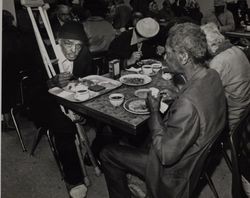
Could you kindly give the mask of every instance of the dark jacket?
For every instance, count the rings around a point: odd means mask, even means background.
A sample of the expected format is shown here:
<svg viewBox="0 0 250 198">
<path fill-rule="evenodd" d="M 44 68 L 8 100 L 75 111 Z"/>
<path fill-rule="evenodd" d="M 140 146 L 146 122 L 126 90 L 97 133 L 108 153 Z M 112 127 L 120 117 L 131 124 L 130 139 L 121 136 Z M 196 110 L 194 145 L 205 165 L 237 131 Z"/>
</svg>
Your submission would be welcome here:
<svg viewBox="0 0 250 198">
<path fill-rule="evenodd" d="M 129 59 L 133 52 L 136 51 L 137 51 L 137 44 L 131 45 L 130 46 L 132 36 L 133 34 L 133 30 L 129 30 L 125 32 L 124 32 L 118 37 L 113 40 L 110 45 L 108 54 L 109 58 L 109 60 L 116 59 L 120 59 L 122 64 L 122 62 L 126 59 Z M 141 50 L 143 55 L 142 58 L 143 59 L 153 58 L 157 56 L 156 53 L 156 48 L 155 43 L 150 40 L 145 40 L 143 42 Z"/>
<path fill-rule="evenodd" d="M 202 166 L 195 168 L 200 163 L 204 163 L 203 154 L 205 154 L 209 146 L 218 136 L 224 128 L 226 116 L 226 105 L 223 87 L 217 72 L 211 69 L 203 69 L 195 74 L 182 89 L 178 97 L 172 105 L 164 119 L 164 128 L 154 130 L 152 143 L 148 160 L 146 177 L 146 181 L 151 197 L 158 198 L 188 198 L 194 189 L 197 181 L 198 181 Z"/>
</svg>

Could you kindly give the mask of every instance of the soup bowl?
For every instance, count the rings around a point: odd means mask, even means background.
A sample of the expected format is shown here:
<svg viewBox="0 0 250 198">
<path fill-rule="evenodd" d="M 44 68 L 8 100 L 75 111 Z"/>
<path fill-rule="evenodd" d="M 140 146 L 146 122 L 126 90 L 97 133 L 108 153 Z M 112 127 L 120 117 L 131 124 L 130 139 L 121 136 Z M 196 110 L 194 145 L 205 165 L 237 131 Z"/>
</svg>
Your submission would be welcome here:
<svg viewBox="0 0 250 198">
<path fill-rule="evenodd" d="M 124 95 L 120 93 L 114 93 L 109 95 L 109 100 L 111 104 L 115 107 L 117 107 L 121 105 L 123 103 L 124 99 Z"/>
</svg>

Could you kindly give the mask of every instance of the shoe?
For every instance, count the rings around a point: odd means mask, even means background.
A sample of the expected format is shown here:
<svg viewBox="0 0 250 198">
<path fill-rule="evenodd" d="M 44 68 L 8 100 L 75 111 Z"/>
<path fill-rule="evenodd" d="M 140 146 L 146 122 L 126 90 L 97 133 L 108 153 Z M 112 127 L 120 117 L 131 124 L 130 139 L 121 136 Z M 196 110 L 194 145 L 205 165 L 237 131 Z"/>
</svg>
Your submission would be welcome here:
<svg viewBox="0 0 250 198">
<path fill-rule="evenodd" d="M 82 198 L 86 197 L 87 191 L 87 187 L 83 184 L 76 186 L 72 188 L 69 192 L 71 198 Z"/>
</svg>

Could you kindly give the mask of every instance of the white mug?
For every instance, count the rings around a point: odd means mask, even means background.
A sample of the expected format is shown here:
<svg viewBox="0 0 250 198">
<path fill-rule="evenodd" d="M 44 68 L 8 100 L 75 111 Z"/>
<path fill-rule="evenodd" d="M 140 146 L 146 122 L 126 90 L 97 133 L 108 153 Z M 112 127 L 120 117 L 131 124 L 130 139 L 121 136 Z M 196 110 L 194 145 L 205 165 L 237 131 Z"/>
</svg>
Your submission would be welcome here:
<svg viewBox="0 0 250 198">
<path fill-rule="evenodd" d="M 147 75 L 151 74 L 152 72 L 152 66 L 150 65 L 143 65 L 142 68 L 142 72 Z"/>
</svg>

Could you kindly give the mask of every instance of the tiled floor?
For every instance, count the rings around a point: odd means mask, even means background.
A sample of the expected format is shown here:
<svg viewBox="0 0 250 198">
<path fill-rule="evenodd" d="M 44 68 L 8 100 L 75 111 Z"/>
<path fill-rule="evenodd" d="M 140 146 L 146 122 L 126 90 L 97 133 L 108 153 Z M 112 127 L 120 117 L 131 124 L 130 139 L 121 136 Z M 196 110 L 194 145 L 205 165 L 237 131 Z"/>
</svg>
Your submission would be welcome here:
<svg viewBox="0 0 250 198">
<path fill-rule="evenodd" d="M 2 143 L 1 164 L 2 162 L 1 171 L 1 179 L 2 187 L 1 192 L 3 198 L 67 198 L 68 196 L 64 183 L 61 179 L 56 164 L 52 155 L 46 137 L 43 138 L 38 146 L 34 157 L 30 156 L 28 152 L 22 152 L 21 147 L 16 134 L 15 131 L 10 131 L 6 132 L 2 132 Z M 231 198 L 230 192 L 231 180 L 230 172 L 226 166 L 225 162 L 223 159 L 216 169 L 212 177 L 220 197 L 221 198 Z M 108 195 L 104 177 L 103 176 L 96 177 L 92 168 L 90 167 L 88 171 L 92 184 L 88 189 L 87 198 L 108 198 Z M 34 126 L 28 121 L 22 118 L 21 128 L 24 137 L 24 141 L 29 151 L 30 151 L 35 130 Z M 208 186 L 205 186 L 198 198 L 211 198 L 214 196 Z"/>
</svg>

